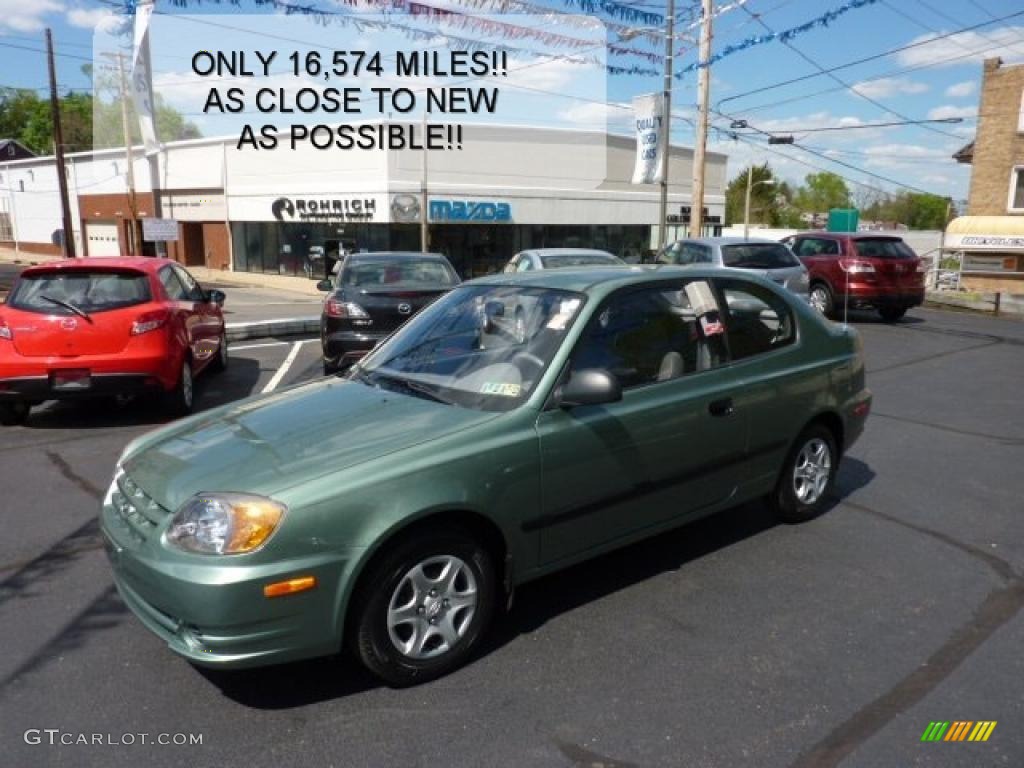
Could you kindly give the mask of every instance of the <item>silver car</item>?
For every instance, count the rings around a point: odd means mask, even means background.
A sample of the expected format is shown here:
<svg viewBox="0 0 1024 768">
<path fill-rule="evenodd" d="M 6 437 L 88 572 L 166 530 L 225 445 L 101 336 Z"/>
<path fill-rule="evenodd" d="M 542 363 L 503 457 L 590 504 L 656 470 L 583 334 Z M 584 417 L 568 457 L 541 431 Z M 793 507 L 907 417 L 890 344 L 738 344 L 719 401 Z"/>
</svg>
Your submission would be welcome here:
<svg viewBox="0 0 1024 768">
<path fill-rule="evenodd" d="M 755 272 L 768 278 L 806 299 L 809 291 L 809 282 L 807 270 L 787 246 L 779 242 L 765 239 L 730 237 L 717 237 L 713 238 L 685 239 L 674 242 L 664 248 L 657 257 L 657 263 L 681 265 L 713 265 Z"/>
<path fill-rule="evenodd" d="M 578 248 L 541 248 L 522 251 L 514 256 L 503 269 L 504 273 L 575 267 L 600 266 L 620 266 L 627 263 L 610 253 L 601 250 Z"/>
</svg>

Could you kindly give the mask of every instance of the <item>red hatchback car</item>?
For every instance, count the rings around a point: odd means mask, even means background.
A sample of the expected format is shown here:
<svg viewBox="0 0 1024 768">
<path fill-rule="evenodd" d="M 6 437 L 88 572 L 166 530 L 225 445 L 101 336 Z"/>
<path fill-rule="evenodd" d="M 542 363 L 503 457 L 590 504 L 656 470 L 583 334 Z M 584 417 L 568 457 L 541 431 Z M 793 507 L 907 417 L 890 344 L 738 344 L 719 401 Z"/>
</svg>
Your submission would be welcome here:
<svg viewBox="0 0 1024 768">
<path fill-rule="evenodd" d="M 901 318 L 909 308 L 920 305 L 925 297 L 924 275 L 925 267 L 913 250 L 899 237 L 860 233 L 809 232 L 795 235 L 785 241 L 808 270 L 810 287 L 809 299 L 811 304 L 826 316 L 833 316 L 841 312 L 844 306 L 853 309 L 876 308 L 886 322 L 892 322 Z"/>
<path fill-rule="evenodd" d="M 193 404 L 193 377 L 205 369 L 222 370 L 228 363 L 222 305 L 225 297 L 221 291 L 204 291 L 190 274 L 178 264 L 161 258 L 85 258 L 53 262 L 28 268 L 20 274 L 0 312 L 0 424 L 24 423 L 32 406 L 47 400 L 151 392 L 162 393 L 169 409 L 177 416 L 190 412 Z"/>
</svg>

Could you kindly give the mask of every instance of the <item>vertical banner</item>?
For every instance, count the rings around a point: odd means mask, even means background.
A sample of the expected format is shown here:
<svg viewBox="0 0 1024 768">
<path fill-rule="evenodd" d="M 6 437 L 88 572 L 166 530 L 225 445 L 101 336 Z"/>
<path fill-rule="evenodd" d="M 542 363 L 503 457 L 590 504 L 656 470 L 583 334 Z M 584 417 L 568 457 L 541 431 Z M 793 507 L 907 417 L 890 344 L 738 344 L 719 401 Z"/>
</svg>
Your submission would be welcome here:
<svg viewBox="0 0 1024 768">
<path fill-rule="evenodd" d="M 633 99 L 636 145 L 636 161 L 632 180 L 632 184 L 657 184 L 662 180 L 662 154 L 664 150 L 662 138 L 662 122 L 664 118 L 664 99 L 662 93 L 637 96 Z"/>
<path fill-rule="evenodd" d="M 134 23 L 134 43 L 132 65 L 132 90 L 135 109 L 139 119 L 140 131 L 145 147 L 146 154 L 150 155 L 159 152 L 159 144 L 157 140 L 154 123 L 155 108 L 152 102 L 151 72 L 148 47 L 146 43 L 150 22 L 154 9 L 154 3 L 141 2 L 137 5 Z"/>
</svg>

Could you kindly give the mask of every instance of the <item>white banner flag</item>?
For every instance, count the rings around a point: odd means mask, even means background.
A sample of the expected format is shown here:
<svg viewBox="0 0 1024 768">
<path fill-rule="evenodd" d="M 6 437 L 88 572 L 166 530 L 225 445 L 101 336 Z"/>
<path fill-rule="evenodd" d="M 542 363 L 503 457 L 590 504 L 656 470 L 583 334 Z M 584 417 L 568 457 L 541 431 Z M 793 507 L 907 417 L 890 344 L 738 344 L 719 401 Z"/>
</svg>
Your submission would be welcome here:
<svg viewBox="0 0 1024 768">
<path fill-rule="evenodd" d="M 662 123 L 664 116 L 664 99 L 662 93 L 637 96 L 633 98 L 636 144 L 637 150 L 632 184 L 654 184 L 662 181 L 662 154 L 663 150 Z"/>
<path fill-rule="evenodd" d="M 132 67 L 132 90 L 135 109 L 139 119 L 140 131 L 145 147 L 146 155 L 157 153 L 160 148 L 156 135 L 154 122 L 155 108 L 152 102 L 150 63 L 145 42 L 154 8 L 154 2 L 141 2 L 137 5 L 134 26 L 134 45 Z"/>
</svg>

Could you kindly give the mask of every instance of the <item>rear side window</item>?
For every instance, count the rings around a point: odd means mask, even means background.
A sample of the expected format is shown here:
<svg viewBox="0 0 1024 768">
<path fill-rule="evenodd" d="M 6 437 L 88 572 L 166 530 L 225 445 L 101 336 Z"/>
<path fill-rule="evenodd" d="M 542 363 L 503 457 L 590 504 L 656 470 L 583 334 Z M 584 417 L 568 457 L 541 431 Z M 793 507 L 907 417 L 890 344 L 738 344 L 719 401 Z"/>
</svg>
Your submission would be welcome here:
<svg viewBox="0 0 1024 768">
<path fill-rule="evenodd" d="M 797 256 L 839 255 L 840 251 L 839 242 L 836 240 L 824 238 L 803 238 L 798 241 L 794 250 Z"/>
<path fill-rule="evenodd" d="M 717 284 L 723 295 L 725 306 L 726 331 L 731 357 L 736 360 L 743 359 L 774 350 L 792 343 L 796 338 L 794 317 L 786 301 L 769 289 L 759 285 L 737 280 L 717 280 Z"/>
<path fill-rule="evenodd" d="M 884 238 L 855 239 L 854 244 L 858 256 L 869 258 L 909 259 L 916 258 L 914 251 L 901 240 Z"/>
<path fill-rule="evenodd" d="M 799 265 L 798 261 L 788 248 L 781 244 L 771 243 L 744 243 L 746 244 L 725 245 L 721 246 L 723 263 L 727 267 L 754 269 L 773 269 L 794 267 Z"/>
<path fill-rule="evenodd" d="M 104 270 L 89 271 L 75 270 L 39 272 L 23 276 L 18 282 L 8 300 L 8 305 L 19 309 L 50 314 L 74 315 L 70 306 L 89 314 L 123 308 L 152 301 L 148 278 L 145 274 L 136 272 Z"/>
<path fill-rule="evenodd" d="M 697 263 L 712 263 L 710 248 L 697 244 L 680 241 L 667 247 L 658 258 L 658 263 L 680 265 L 685 265 Z"/>
</svg>

